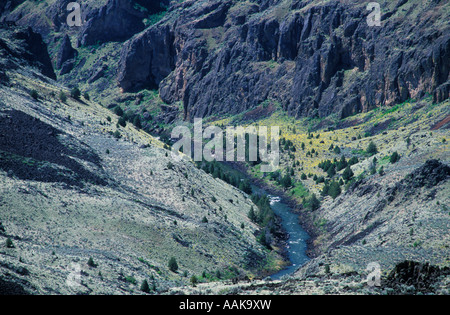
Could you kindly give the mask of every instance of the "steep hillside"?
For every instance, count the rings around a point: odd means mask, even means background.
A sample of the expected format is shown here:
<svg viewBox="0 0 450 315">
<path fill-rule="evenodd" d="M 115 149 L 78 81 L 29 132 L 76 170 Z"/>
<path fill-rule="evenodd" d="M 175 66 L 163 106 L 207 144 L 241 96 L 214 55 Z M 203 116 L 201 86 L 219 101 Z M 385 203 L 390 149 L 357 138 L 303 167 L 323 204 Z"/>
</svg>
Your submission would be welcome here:
<svg viewBox="0 0 450 315">
<path fill-rule="evenodd" d="M 8 283 L 15 283 L 16 289 L 30 293 L 51 294 L 67 293 L 118 294 L 139 293 L 142 281 L 146 280 L 156 292 L 161 292 L 176 284 L 188 283 L 191 276 L 196 274 L 201 282 L 222 278 L 252 277 L 276 268 L 282 257 L 270 252 L 257 242 L 258 227 L 247 218 L 247 211 L 254 205 L 246 194 L 198 169 L 189 161 L 174 161 L 169 151 L 157 140 L 130 125 L 123 127 L 117 124 L 118 117 L 99 105 L 84 98 L 71 97 L 70 91 L 39 72 L 32 62 L 25 62 L 21 54 L 27 52 L 27 46 L 9 30 L 1 29 L 2 46 L 0 52 L 7 80 L 0 85 L 0 266 L 0 291 L 8 294 Z M 66 286 L 66 280 L 79 265 L 80 285 Z M 170 271 L 167 263 L 172 256 L 176 259 L 178 270 Z M 19 34 L 28 30 L 16 29 Z"/>
<path fill-rule="evenodd" d="M 140 285 L 147 279 L 152 293 L 283 294 L 447 294 L 450 281 L 449 143 L 450 111 L 450 1 L 380 0 L 381 26 L 369 26 L 367 1 L 283 0 L 86 0 L 81 3 L 82 27 L 69 27 L 66 22 L 68 0 L 11 0 L 0 4 L 0 245 L 0 293 L 141 293 Z M 170 131 L 177 125 L 192 127 L 193 118 L 205 117 L 203 126 L 278 126 L 280 130 L 280 170 L 264 174 L 258 161 L 226 164 L 173 160 L 170 151 Z M 301 225 L 310 233 L 308 252 L 311 260 L 284 280 L 261 279 L 286 265 L 279 219 L 273 216 L 267 201 L 262 205 L 241 190 L 251 191 L 250 181 L 277 195 L 298 214 Z M 380 266 L 381 287 L 368 284 L 370 264 Z M 227 177 L 230 173 L 246 177 Z M 261 217 L 255 220 L 255 208 Z"/>
</svg>

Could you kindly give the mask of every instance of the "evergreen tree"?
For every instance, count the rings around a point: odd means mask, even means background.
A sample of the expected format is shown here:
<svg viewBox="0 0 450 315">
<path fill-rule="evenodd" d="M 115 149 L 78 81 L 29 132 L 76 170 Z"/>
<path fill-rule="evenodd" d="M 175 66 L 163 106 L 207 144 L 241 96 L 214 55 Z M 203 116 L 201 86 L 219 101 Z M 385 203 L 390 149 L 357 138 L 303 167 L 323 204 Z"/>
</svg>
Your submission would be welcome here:
<svg viewBox="0 0 450 315">
<path fill-rule="evenodd" d="M 64 104 L 67 100 L 67 97 L 65 93 L 62 91 L 60 91 L 59 94 L 59 98 Z"/>
<path fill-rule="evenodd" d="M 71 97 L 77 100 L 80 98 L 81 94 L 81 93 L 78 87 L 76 85 L 73 89 L 72 87 L 71 93 Z"/>
<path fill-rule="evenodd" d="M 249 219 L 253 222 L 256 223 L 257 217 L 255 212 L 253 206 L 252 206 L 248 214 Z"/>
<path fill-rule="evenodd" d="M 307 199 L 304 203 L 305 208 L 306 208 L 311 211 L 313 211 L 317 210 L 320 206 L 320 202 L 317 198 L 315 194 L 313 193 L 310 198 Z"/>
<path fill-rule="evenodd" d="M 97 265 L 94 261 L 92 257 L 91 256 L 88 260 L 87 265 L 88 263 L 88 266 L 95 268 L 97 267 Z"/>
<path fill-rule="evenodd" d="M 126 125 L 126 119 L 124 117 L 120 117 L 118 121 L 118 124 L 123 127 L 127 126 Z"/>
<path fill-rule="evenodd" d="M 286 174 L 281 180 L 281 185 L 285 188 L 291 187 L 292 185 L 292 180 L 290 175 L 288 174 Z"/>
<path fill-rule="evenodd" d="M 124 114 L 124 113 L 121 107 L 120 106 L 116 106 L 114 110 L 115 114 L 119 116 L 123 116 Z"/>
<path fill-rule="evenodd" d="M 358 163 L 359 161 L 357 157 L 356 156 L 352 157 L 348 162 L 348 166 L 349 164 L 350 166 Z"/>
<path fill-rule="evenodd" d="M 394 151 L 390 157 L 390 163 L 394 164 L 395 163 L 399 161 L 400 157 L 400 156 L 395 150 L 395 153 Z"/>
<path fill-rule="evenodd" d="M 6 240 L 5 244 L 7 248 L 14 248 L 14 245 L 11 239 L 11 238 L 8 237 Z"/>
<path fill-rule="evenodd" d="M 178 265 L 176 259 L 173 257 L 172 256 L 169 260 L 168 265 L 170 271 L 175 272 L 178 270 Z"/>
<path fill-rule="evenodd" d="M 378 150 L 374 142 L 372 141 L 371 141 L 368 146 L 366 150 L 366 154 L 367 153 L 371 155 L 374 155 L 378 153 Z"/>
<path fill-rule="evenodd" d="M 337 163 L 336 170 L 339 171 L 347 167 L 348 163 L 345 158 L 345 156 L 342 156 L 341 160 Z"/>
<path fill-rule="evenodd" d="M 250 182 L 248 180 L 244 180 L 242 181 L 241 181 L 239 185 L 239 189 L 248 194 L 252 194 L 252 190 Z"/>
<path fill-rule="evenodd" d="M 264 246 L 268 248 L 270 247 L 270 243 L 269 245 L 266 234 L 266 230 L 264 229 L 261 233 L 258 238 L 258 242 Z"/>
<path fill-rule="evenodd" d="M 133 120 L 133 124 L 136 128 L 141 129 L 142 127 L 141 121 L 139 116 L 137 115 L 136 115 Z"/>
<path fill-rule="evenodd" d="M 193 275 L 190 280 L 191 283 L 194 288 L 197 284 L 198 282 L 198 281 L 197 277 L 194 275 Z"/>
<path fill-rule="evenodd" d="M 332 178 L 336 173 L 335 166 L 335 164 L 331 164 L 329 168 L 327 170 L 328 177 Z"/>
<path fill-rule="evenodd" d="M 33 89 L 33 90 L 30 91 L 30 95 L 33 99 L 38 100 L 39 96 L 39 95 L 37 91 Z"/>
<path fill-rule="evenodd" d="M 351 180 L 354 175 L 354 174 L 349 165 L 345 168 L 345 169 L 342 175 L 343 179 L 348 182 L 349 181 Z"/>
<path fill-rule="evenodd" d="M 332 181 L 330 184 L 328 192 L 328 196 L 329 195 L 334 199 L 338 197 L 341 193 L 341 189 L 339 183 L 335 181 Z"/>
<path fill-rule="evenodd" d="M 333 152 L 337 154 L 340 154 L 341 153 L 341 149 L 337 146 L 335 148 L 334 146 Z"/>
<path fill-rule="evenodd" d="M 150 288 L 148 283 L 146 279 L 144 279 L 141 284 L 141 287 L 140 288 L 142 292 L 148 293 L 150 292 Z"/>
<path fill-rule="evenodd" d="M 328 195 L 329 191 L 329 184 L 327 183 L 326 182 L 322 190 L 321 195 L 324 196 Z"/>
</svg>

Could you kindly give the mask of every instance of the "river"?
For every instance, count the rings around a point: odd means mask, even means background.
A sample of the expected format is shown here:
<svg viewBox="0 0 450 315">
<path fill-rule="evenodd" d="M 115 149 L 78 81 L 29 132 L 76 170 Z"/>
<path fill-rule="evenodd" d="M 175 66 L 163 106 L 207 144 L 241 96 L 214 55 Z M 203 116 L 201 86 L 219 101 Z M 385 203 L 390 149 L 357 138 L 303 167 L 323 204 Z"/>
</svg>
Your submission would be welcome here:
<svg viewBox="0 0 450 315">
<path fill-rule="evenodd" d="M 277 280 L 296 271 L 300 267 L 310 259 L 306 254 L 307 248 L 307 241 L 309 237 L 308 233 L 299 225 L 298 217 L 287 204 L 283 202 L 282 198 L 268 194 L 263 189 L 253 186 L 253 193 L 265 194 L 270 197 L 270 204 L 272 209 L 277 216 L 280 217 L 282 226 L 288 234 L 287 247 L 288 257 L 291 264 L 284 269 L 270 276 L 273 280 Z"/>
</svg>

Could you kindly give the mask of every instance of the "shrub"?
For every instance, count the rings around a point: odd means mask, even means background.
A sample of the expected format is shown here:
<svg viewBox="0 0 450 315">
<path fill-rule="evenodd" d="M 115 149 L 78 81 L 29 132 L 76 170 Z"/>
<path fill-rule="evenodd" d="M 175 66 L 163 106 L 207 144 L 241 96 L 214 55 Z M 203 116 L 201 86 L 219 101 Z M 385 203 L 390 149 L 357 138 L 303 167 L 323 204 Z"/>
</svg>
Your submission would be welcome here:
<svg viewBox="0 0 450 315">
<path fill-rule="evenodd" d="M 143 292 L 148 293 L 150 292 L 150 288 L 148 283 L 147 280 L 144 279 L 141 284 L 140 290 Z"/>
<path fill-rule="evenodd" d="M 177 271 L 179 267 L 178 266 L 176 259 L 173 257 L 172 256 L 169 260 L 168 265 L 170 271 L 175 272 Z"/>
<path fill-rule="evenodd" d="M 60 91 L 59 94 L 59 98 L 64 104 L 67 100 L 67 97 L 65 93 L 66 92 Z"/>
<path fill-rule="evenodd" d="M 267 248 L 271 247 L 270 246 L 270 245 L 267 239 L 266 232 L 267 231 L 263 230 L 257 239 L 260 244 Z"/>
<path fill-rule="evenodd" d="M 306 199 L 304 203 L 304 207 L 311 211 L 313 211 L 317 210 L 320 206 L 320 202 L 317 198 L 315 194 L 313 193 L 310 198 Z"/>
<path fill-rule="evenodd" d="M 198 281 L 197 277 L 194 275 L 193 275 L 190 280 L 191 283 L 194 288 L 197 284 L 198 282 Z"/>
<path fill-rule="evenodd" d="M 395 150 L 395 153 L 394 151 L 390 157 L 390 163 L 394 164 L 395 163 L 399 161 L 400 157 L 400 156 Z"/>
<path fill-rule="evenodd" d="M 253 207 L 253 205 L 250 209 L 249 213 L 248 214 L 249 219 L 253 222 L 257 222 L 257 217 Z"/>
<path fill-rule="evenodd" d="M 7 248 L 13 248 L 15 247 L 11 239 L 11 238 L 8 237 L 6 240 L 5 244 Z"/>
<path fill-rule="evenodd" d="M 120 106 L 116 106 L 114 110 L 114 113 L 119 116 L 123 116 L 124 113 L 121 107 Z"/>
<path fill-rule="evenodd" d="M 352 157 L 348 162 L 348 166 L 349 164 L 350 166 L 358 163 L 359 161 L 357 157 L 356 156 Z"/>
<path fill-rule="evenodd" d="M 85 92 L 83 96 L 85 99 L 89 101 L 90 100 L 90 96 L 89 96 L 88 92 Z"/>
<path fill-rule="evenodd" d="M 95 268 L 97 267 L 97 265 L 94 261 L 92 257 L 91 256 L 88 260 L 87 265 L 88 263 L 88 266 Z"/>
<path fill-rule="evenodd" d="M 141 121 L 139 116 L 137 115 L 136 115 L 133 120 L 133 124 L 136 128 L 141 129 L 142 127 Z"/>
<path fill-rule="evenodd" d="M 378 153 L 378 150 L 374 142 L 372 141 L 371 141 L 368 146 L 366 150 L 366 154 L 367 153 L 371 155 L 374 155 Z"/>
<path fill-rule="evenodd" d="M 119 131 L 117 129 L 113 134 L 113 136 L 117 139 L 121 138 L 121 135 Z"/>
<path fill-rule="evenodd" d="M 336 154 L 340 154 L 341 153 L 341 149 L 337 146 L 335 148 L 334 146 L 333 152 Z"/>
<path fill-rule="evenodd" d="M 335 181 L 332 181 L 329 186 L 328 193 L 333 199 L 336 199 L 341 193 L 341 189 L 339 183 Z"/>
<path fill-rule="evenodd" d="M 342 175 L 343 179 L 346 181 L 350 181 L 351 179 L 354 175 L 354 174 L 349 165 L 345 168 L 345 169 Z"/>
<path fill-rule="evenodd" d="M 292 185 L 292 180 L 290 175 L 288 174 L 286 174 L 281 180 L 281 185 L 285 188 L 291 187 Z"/>
<path fill-rule="evenodd" d="M 33 90 L 30 91 L 30 95 L 33 99 L 37 100 L 39 99 L 39 95 L 37 91 L 33 89 Z"/>
<path fill-rule="evenodd" d="M 204 223 L 208 223 L 208 218 L 207 220 L 206 216 L 203 217 L 201 222 Z"/>
<path fill-rule="evenodd" d="M 136 279 L 132 276 L 126 276 L 125 279 L 126 281 L 132 284 L 136 284 L 137 283 Z"/>
<path fill-rule="evenodd" d="M 74 87 L 73 89 L 72 87 L 71 94 L 70 92 L 72 98 L 76 99 L 77 101 L 80 98 L 81 94 L 81 93 L 78 87 Z"/>
<path fill-rule="evenodd" d="M 126 119 L 124 117 L 120 117 L 118 121 L 118 124 L 123 127 L 127 126 L 126 125 Z"/>
</svg>

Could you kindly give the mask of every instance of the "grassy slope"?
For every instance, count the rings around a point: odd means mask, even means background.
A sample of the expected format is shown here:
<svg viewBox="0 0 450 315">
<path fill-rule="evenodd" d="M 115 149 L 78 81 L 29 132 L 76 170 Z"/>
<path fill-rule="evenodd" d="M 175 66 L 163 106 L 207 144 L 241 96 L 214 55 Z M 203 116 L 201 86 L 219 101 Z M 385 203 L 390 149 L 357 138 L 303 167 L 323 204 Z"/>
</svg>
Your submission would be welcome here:
<svg viewBox="0 0 450 315">
<path fill-rule="evenodd" d="M 233 187 L 199 170 L 190 162 L 174 162 L 162 143 L 127 123 L 126 127 L 117 127 L 117 117 L 99 104 L 82 99 L 80 103 L 69 97 L 65 104 L 58 99 L 60 91 L 70 92 L 63 87 L 33 79 L 28 70 L 9 75 L 14 88 L 1 88 L 2 111 L 13 109 L 20 110 L 62 131 L 74 140 L 68 144 L 75 147 L 81 143 L 91 149 L 100 157 L 102 170 L 109 179 L 110 185 L 101 186 L 85 183 L 82 188 L 69 188 L 60 183 L 49 183 L 23 180 L 8 176 L 6 171 L 0 171 L 1 188 L 0 219 L 6 231 L 0 241 L 3 245 L 8 236 L 12 238 L 16 248 L 1 247 L 0 256 L 4 273 L 19 267 L 27 268 L 31 276 L 22 276 L 37 293 L 71 293 L 80 292 L 103 293 L 137 293 L 141 280 L 155 278 L 157 290 L 163 290 L 177 283 L 188 283 L 191 275 L 201 276 L 204 270 L 211 280 L 218 269 L 225 278 L 237 276 L 236 270 L 251 277 L 266 268 L 273 268 L 277 264 L 271 254 L 268 265 L 264 265 L 268 253 L 256 240 L 254 234 L 258 229 L 246 216 L 253 203 L 247 196 Z M 65 284 L 71 263 L 79 263 L 83 272 L 81 288 L 69 288 Z M 172 255 L 177 259 L 180 270 L 176 273 L 168 271 L 167 262 Z M 27 93 L 33 89 L 39 92 L 39 101 L 34 101 Z M 87 266 L 89 256 L 99 265 L 95 268 Z M 111 134 L 117 130 L 122 137 L 118 140 Z M 134 277 L 137 282 L 119 280 Z M 23 158 L 23 164 L 30 164 L 27 158 Z M 208 218 L 208 223 L 202 223 L 202 217 Z M 84 166 L 90 167 L 85 161 L 79 160 Z M 173 168 L 168 165 L 173 161 Z"/>
</svg>

